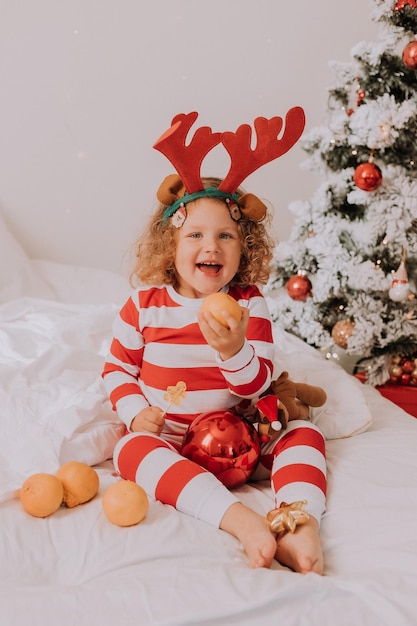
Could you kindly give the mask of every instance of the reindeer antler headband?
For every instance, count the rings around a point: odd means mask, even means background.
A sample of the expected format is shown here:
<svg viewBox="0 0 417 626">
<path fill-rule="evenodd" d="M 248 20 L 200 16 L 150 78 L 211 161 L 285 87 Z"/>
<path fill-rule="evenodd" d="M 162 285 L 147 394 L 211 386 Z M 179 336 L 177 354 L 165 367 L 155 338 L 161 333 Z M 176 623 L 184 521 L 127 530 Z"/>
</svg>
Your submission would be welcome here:
<svg viewBox="0 0 417 626">
<path fill-rule="evenodd" d="M 266 207 L 262 201 L 253 194 L 247 193 L 240 196 L 235 192 L 241 183 L 252 173 L 263 165 L 278 158 L 287 152 L 300 138 L 305 126 L 305 116 L 302 107 L 293 107 L 287 113 L 282 138 L 277 138 L 283 127 L 283 119 L 277 116 L 270 119 L 258 117 L 254 120 L 256 135 L 256 147 L 251 149 L 252 128 L 247 124 L 240 125 L 235 132 L 214 132 L 207 126 L 198 128 L 187 146 L 185 142 L 188 133 L 198 116 L 197 112 L 179 114 L 174 117 L 170 127 L 157 141 L 153 147 L 165 155 L 173 165 L 177 172 L 166 177 L 157 191 L 157 198 L 166 208 L 163 218 L 165 222 L 181 208 L 181 217 L 173 223 L 180 227 L 186 218 L 185 204 L 201 197 L 223 198 L 228 205 L 232 218 L 238 221 L 243 215 L 254 221 L 261 221 L 266 216 Z M 230 155 L 231 163 L 228 173 L 218 187 L 204 187 L 200 171 L 203 160 L 212 149 L 221 142 Z"/>
</svg>

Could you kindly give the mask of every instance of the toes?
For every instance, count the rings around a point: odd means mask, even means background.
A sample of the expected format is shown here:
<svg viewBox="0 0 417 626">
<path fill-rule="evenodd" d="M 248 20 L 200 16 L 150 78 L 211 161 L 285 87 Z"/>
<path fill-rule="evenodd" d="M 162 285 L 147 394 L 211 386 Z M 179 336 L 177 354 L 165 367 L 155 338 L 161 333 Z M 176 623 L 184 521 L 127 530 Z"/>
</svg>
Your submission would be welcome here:
<svg viewBox="0 0 417 626">
<path fill-rule="evenodd" d="M 271 565 L 275 555 L 275 541 L 273 540 L 263 546 L 252 555 L 250 555 L 250 563 L 252 568 L 261 568 L 259 567 L 269 568 Z"/>
</svg>

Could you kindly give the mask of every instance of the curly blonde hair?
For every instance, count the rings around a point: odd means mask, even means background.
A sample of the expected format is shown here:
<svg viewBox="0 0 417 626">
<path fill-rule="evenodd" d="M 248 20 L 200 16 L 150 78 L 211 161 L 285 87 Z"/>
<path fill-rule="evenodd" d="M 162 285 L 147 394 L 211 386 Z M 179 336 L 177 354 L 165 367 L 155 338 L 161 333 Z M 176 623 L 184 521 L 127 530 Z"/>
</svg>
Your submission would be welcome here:
<svg viewBox="0 0 417 626">
<path fill-rule="evenodd" d="M 130 275 L 130 282 L 133 287 L 139 284 L 164 284 L 177 286 L 178 280 L 175 264 L 176 243 L 175 236 L 176 229 L 172 224 L 170 220 L 166 223 L 163 218 L 167 206 L 160 204 L 151 218 L 144 232 L 134 245 L 136 252 L 136 261 Z M 240 235 L 241 245 L 241 258 L 238 270 L 232 281 L 233 284 L 245 285 L 256 284 L 262 285 L 267 283 L 271 269 L 270 265 L 274 243 L 264 223 L 251 221 L 244 216 L 237 222 Z M 204 187 L 218 187 L 222 179 L 212 178 L 202 178 Z M 240 187 L 236 192 L 240 196 L 246 192 Z M 270 220 L 269 215 L 266 220 L 269 227 Z"/>
</svg>

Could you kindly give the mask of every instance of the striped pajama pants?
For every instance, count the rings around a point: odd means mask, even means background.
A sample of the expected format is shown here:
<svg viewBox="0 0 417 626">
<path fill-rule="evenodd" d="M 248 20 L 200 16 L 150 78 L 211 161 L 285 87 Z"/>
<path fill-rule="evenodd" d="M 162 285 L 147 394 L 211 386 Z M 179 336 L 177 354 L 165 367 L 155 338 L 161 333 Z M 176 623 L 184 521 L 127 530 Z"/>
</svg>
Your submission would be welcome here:
<svg viewBox="0 0 417 626">
<path fill-rule="evenodd" d="M 114 452 L 114 462 L 116 469 L 122 478 L 136 482 L 141 485 L 149 496 L 161 502 L 171 505 L 180 511 L 214 526 L 218 527 L 227 509 L 234 503 L 239 501 L 234 492 L 226 488 L 215 476 L 192 461 L 181 456 L 175 447 L 160 437 L 147 433 L 128 433 L 116 445 Z M 305 510 L 316 518 L 319 522 L 325 509 L 326 479 L 325 445 L 324 438 L 318 428 L 308 421 L 295 420 L 288 423 L 287 429 L 275 440 L 263 445 L 259 464 L 251 480 L 262 480 L 270 477 L 276 508 L 283 502 L 290 503 L 300 500 L 308 500 Z"/>
</svg>

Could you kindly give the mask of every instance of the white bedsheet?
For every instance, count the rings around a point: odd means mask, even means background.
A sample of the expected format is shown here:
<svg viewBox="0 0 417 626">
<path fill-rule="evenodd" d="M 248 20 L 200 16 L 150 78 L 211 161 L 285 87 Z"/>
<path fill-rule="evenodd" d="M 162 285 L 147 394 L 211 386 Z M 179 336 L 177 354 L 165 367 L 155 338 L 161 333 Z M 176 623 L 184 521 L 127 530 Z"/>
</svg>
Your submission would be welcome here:
<svg viewBox="0 0 417 626">
<path fill-rule="evenodd" d="M 219 625 L 352 626 L 411 626 L 417 624 L 417 543 L 415 525 L 417 518 L 417 421 L 368 387 L 363 387 L 337 366 L 324 361 L 300 341 L 277 330 L 279 363 L 316 384 L 331 386 L 328 406 L 320 413 L 327 434 L 328 500 L 321 529 L 326 575 L 299 575 L 275 563 L 269 570 L 252 570 L 237 539 L 152 500 L 146 520 L 131 529 L 112 526 L 101 512 L 101 497 L 106 487 L 117 479 L 109 456 L 120 427 L 97 381 L 110 337 L 111 320 L 129 290 L 125 280 L 105 272 L 38 262 L 29 267 L 45 290 L 40 299 L 32 295 L 7 298 L 0 306 L 0 487 L 0 624 L 6 626 L 66 626 Z M 23 478 L 35 471 L 54 471 L 60 462 L 76 457 L 95 463 L 100 477 L 100 492 L 93 501 L 73 509 L 62 508 L 48 519 L 36 519 L 25 514 L 15 496 Z M 248 484 L 237 491 L 242 500 L 264 514 L 273 506 L 268 483 Z"/>
<path fill-rule="evenodd" d="M 105 487 L 116 479 L 110 461 L 99 467 L 100 493 L 92 502 L 72 510 L 61 509 L 51 518 L 40 520 L 24 515 L 17 500 L 12 500 L 1 505 L 0 563 L 0 610 L 10 626 L 28 624 L 35 626 L 55 623 L 65 626 L 97 624 L 101 626 L 149 624 L 167 625 L 228 624 L 273 624 L 327 626 L 344 625 L 403 626 L 415 624 L 416 570 L 417 545 L 415 536 L 416 502 L 416 424 L 412 418 L 369 390 L 367 394 L 378 416 L 368 431 L 349 439 L 328 441 L 327 445 L 329 476 L 328 507 L 322 522 L 325 576 L 295 574 L 276 563 L 268 570 L 252 570 L 236 539 L 157 502 L 151 502 L 148 516 L 140 525 L 124 529 L 110 525 L 102 514 L 100 499 Z M 238 491 L 243 501 L 264 513 L 271 507 L 271 495 L 267 483 L 243 486 Z"/>
</svg>

